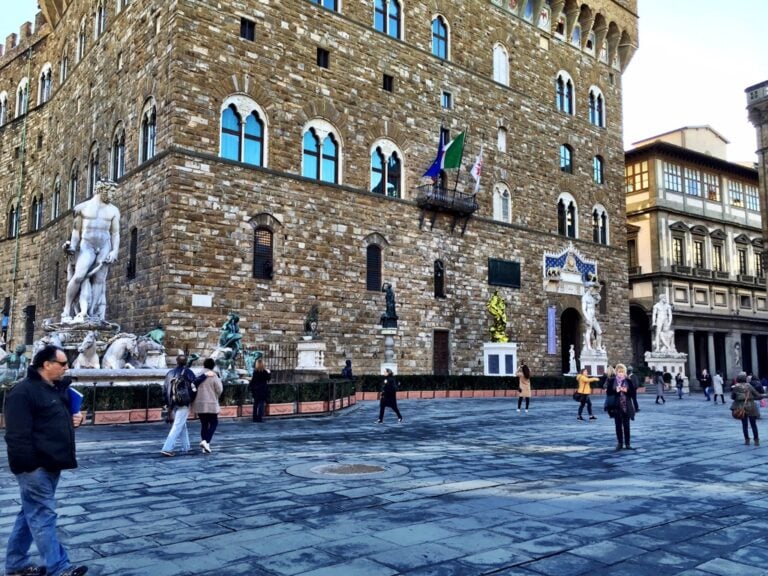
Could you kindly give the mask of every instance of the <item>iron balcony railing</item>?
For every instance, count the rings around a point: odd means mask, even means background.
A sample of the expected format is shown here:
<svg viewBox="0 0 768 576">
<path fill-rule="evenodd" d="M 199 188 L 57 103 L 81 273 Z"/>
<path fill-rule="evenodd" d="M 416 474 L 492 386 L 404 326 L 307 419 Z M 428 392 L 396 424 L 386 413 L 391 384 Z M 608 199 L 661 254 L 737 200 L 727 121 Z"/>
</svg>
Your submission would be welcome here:
<svg viewBox="0 0 768 576">
<path fill-rule="evenodd" d="M 419 207 L 424 209 L 440 211 L 452 213 L 464 216 L 468 216 L 474 213 L 478 209 L 478 205 L 476 195 L 472 193 L 465 193 L 452 189 L 448 189 L 436 184 L 419 185 L 416 189 L 416 202 Z"/>
</svg>

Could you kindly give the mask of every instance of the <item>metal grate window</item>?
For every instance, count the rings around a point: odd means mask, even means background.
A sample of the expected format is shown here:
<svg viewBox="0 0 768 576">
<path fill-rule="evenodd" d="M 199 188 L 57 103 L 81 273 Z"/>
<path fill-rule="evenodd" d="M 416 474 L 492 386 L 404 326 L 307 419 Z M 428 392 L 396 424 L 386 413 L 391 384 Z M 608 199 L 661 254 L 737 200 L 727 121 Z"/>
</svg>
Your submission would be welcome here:
<svg viewBox="0 0 768 576">
<path fill-rule="evenodd" d="M 381 290 L 382 282 L 381 265 L 382 261 L 381 252 L 381 248 L 376 245 L 368 245 L 366 253 L 366 286 L 367 290 L 377 291 Z"/>
<path fill-rule="evenodd" d="M 488 284 L 493 285 L 506 286 L 519 289 L 521 287 L 520 262 L 507 261 L 498 259 L 488 258 Z"/>
<path fill-rule="evenodd" d="M 273 276 L 273 234 L 269 229 L 263 228 L 256 228 L 254 236 L 254 249 L 253 272 L 253 277 L 259 279 L 271 280 Z"/>
</svg>

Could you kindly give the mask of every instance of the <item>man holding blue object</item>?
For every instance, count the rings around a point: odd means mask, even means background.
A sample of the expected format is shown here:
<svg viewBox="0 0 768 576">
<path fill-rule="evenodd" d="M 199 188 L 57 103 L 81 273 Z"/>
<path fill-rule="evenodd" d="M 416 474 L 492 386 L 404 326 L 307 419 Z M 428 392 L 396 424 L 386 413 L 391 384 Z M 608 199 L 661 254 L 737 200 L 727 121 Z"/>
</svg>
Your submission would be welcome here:
<svg viewBox="0 0 768 576">
<path fill-rule="evenodd" d="M 21 507 L 8 540 L 5 568 L 6 576 L 82 576 L 89 570 L 84 566 L 72 566 L 67 553 L 59 541 L 56 528 L 55 493 L 61 470 L 77 468 L 74 428 L 80 425 L 83 416 L 70 413 L 70 399 L 67 389 L 69 385 L 65 376 L 69 365 L 64 349 L 49 345 L 38 352 L 27 372 L 27 377 L 14 386 L 7 395 L 5 412 L 6 424 L 5 436 L 9 465 L 20 487 Z M 45 563 L 45 567 L 33 565 L 28 553 L 33 540 Z"/>
</svg>

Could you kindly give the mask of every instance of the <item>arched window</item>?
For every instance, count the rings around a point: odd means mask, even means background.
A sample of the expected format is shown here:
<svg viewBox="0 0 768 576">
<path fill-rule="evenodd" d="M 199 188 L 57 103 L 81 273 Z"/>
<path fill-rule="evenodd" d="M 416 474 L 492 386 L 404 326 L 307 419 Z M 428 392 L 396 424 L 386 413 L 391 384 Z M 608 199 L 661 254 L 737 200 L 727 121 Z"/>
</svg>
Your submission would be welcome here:
<svg viewBox="0 0 768 576">
<path fill-rule="evenodd" d="M 560 146 L 559 162 L 561 171 L 569 174 L 573 174 L 573 150 L 568 144 L 564 144 Z"/>
<path fill-rule="evenodd" d="M 7 228 L 7 238 L 15 238 L 18 234 L 19 230 L 20 218 L 20 212 L 15 205 L 11 205 L 8 215 Z"/>
<path fill-rule="evenodd" d="M 41 229 L 44 221 L 43 209 L 43 201 L 42 197 L 34 196 L 30 210 L 30 231 L 37 231 Z"/>
<path fill-rule="evenodd" d="M 557 209 L 558 219 L 558 233 L 569 238 L 577 238 L 577 208 L 574 200 L 569 194 L 562 194 L 558 201 Z"/>
<path fill-rule="evenodd" d="M 498 43 L 493 46 L 493 80 L 498 83 L 508 86 L 509 84 L 509 56 L 506 48 L 502 44 Z"/>
<path fill-rule="evenodd" d="M 339 141 L 331 125 L 321 120 L 313 120 L 305 129 L 303 140 L 302 167 L 302 175 L 309 178 L 331 183 L 340 183 L 340 170 L 341 158 Z"/>
<path fill-rule="evenodd" d="M 78 34 L 77 49 L 77 63 L 79 63 L 84 57 L 87 44 L 87 38 L 86 21 L 84 17 L 81 21 Z"/>
<path fill-rule="evenodd" d="M 102 35 L 106 28 L 106 10 L 104 0 L 100 0 L 97 5 L 96 10 L 94 16 L 94 30 L 95 38 L 98 38 Z"/>
<path fill-rule="evenodd" d="M 534 0 L 525 0 L 525 6 L 523 12 L 523 18 L 529 22 L 533 22 L 534 14 Z"/>
<path fill-rule="evenodd" d="M 448 59 L 449 55 L 449 42 L 448 27 L 444 18 L 439 15 L 432 20 L 432 54 L 437 57 L 444 60 Z"/>
<path fill-rule="evenodd" d="M 378 245 L 370 244 L 366 250 L 366 289 L 370 291 L 380 291 L 382 286 L 382 250 Z"/>
<path fill-rule="evenodd" d="M 8 117 L 8 97 L 7 92 L 3 91 L 4 92 L 0 92 L 0 126 L 4 125 L 7 121 Z"/>
<path fill-rule="evenodd" d="M 511 195 L 507 186 L 502 183 L 494 184 L 493 195 L 493 219 L 505 223 L 511 223 Z"/>
<path fill-rule="evenodd" d="M 607 245 L 609 240 L 608 231 L 608 218 L 607 213 L 604 207 L 600 205 L 598 205 L 593 208 L 592 216 L 593 236 L 593 242 L 605 245 Z"/>
<path fill-rule="evenodd" d="M 110 164 L 110 175 L 112 180 L 116 181 L 124 175 L 125 171 L 125 130 L 122 124 L 120 122 L 115 129 L 112 140 Z"/>
<path fill-rule="evenodd" d="M 51 219 L 55 219 L 59 216 L 60 212 L 61 192 L 61 179 L 59 175 L 57 175 L 54 180 L 52 197 L 51 212 Z"/>
<path fill-rule="evenodd" d="M 446 298 L 445 285 L 445 263 L 439 259 L 434 261 L 434 298 Z"/>
<path fill-rule="evenodd" d="M 403 156 L 393 143 L 388 140 L 380 140 L 374 143 L 374 148 L 371 154 L 371 192 L 398 198 L 402 196 L 403 185 L 402 180 L 403 173 L 401 157 Z"/>
<path fill-rule="evenodd" d="M 395 38 L 400 38 L 401 24 L 401 9 L 399 0 L 375 0 L 374 7 L 374 28 L 378 31 Z"/>
<path fill-rule="evenodd" d="M 581 47 L 581 40 L 582 36 L 580 23 L 579 25 L 578 23 L 574 25 L 571 36 L 571 44 L 579 48 Z"/>
<path fill-rule="evenodd" d="M 79 167 L 76 160 L 72 165 L 70 173 L 68 192 L 68 209 L 72 209 L 76 205 L 78 197 L 78 187 Z"/>
<path fill-rule="evenodd" d="M 387 32 L 389 36 L 396 38 L 401 38 L 401 8 L 399 0 L 389 0 L 388 23 L 388 28 Z"/>
<path fill-rule="evenodd" d="M 145 104 L 142 114 L 141 124 L 140 145 L 140 162 L 144 162 L 154 157 L 156 150 L 156 110 L 153 99 L 149 99 Z"/>
<path fill-rule="evenodd" d="M 592 87 L 589 92 L 589 120 L 591 124 L 600 127 L 605 127 L 604 97 L 599 89 Z"/>
<path fill-rule="evenodd" d="M 575 107 L 574 98 L 574 86 L 571 78 L 566 72 L 562 71 L 558 73 L 556 80 L 556 104 L 557 110 L 573 116 Z"/>
<path fill-rule="evenodd" d="M 126 273 L 127 280 L 135 279 L 136 274 L 138 247 L 138 231 L 137 227 L 132 227 L 130 231 L 129 248 L 129 256 Z"/>
<path fill-rule="evenodd" d="M 88 167 L 87 193 L 88 197 L 92 197 L 95 191 L 96 185 L 100 178 L 99 153 L 98 144 L 94 143 L 91 148 L 89 156 Z"/>
<path fill-rule="evenodd" d="M 604 184 L 604 164 L 603 159 L 600 155 L 593 156 L 593 181 L 598 184 Z"/>
<path fill-rule="evenodd" d="M 60 65 L 60 85 L 64 83 L 68 76 L 68 52 L 66 46 L 62 52 L 61 60 Z"/>
<path fill-rule="evenodd" d="M 257 227 L 254 232 L 253 272 L 253 277 L 257 279 L 270 280 L 273 278 L 273 234 L 271 230 L 265 227 Z"/>
<path fill-rule="evenodd" d="M 52 69 L 50 64 L 46 64 L 43 68 L 39 76 L 38 97 L 38 105 L 42 104 L 50 100 L 52 89 Z"/>
<path fill-rule="evenodd" d="M 29 80 L 25 76 L 20 82 L 17 88 L 16 95 L 16 117 L 19 117 L 27 113 L 29 105 Z"/>
<path fill-rule="evenodd" d="M 497 148 L 499 152 L 507 152 L 507 130 L 503 127 L 499 127 L 497 134 Z"/>
<path fill-rule="evenodd" d="M 264 112 L 254 101 L 242 94 L 235 94 L 226 99 L 222 108 L 221 119 L 220 154 L 222 158 L 239 161 L 256 166 L 266 166 L 266 125 Z"/>
</svg>

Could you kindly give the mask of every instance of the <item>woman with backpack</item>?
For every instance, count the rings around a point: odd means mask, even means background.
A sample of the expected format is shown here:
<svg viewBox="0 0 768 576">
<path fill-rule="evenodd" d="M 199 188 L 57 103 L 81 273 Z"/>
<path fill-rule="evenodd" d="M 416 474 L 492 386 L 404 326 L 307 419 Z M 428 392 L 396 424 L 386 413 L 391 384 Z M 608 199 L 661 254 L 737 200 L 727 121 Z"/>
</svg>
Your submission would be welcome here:
<svg viewBox="0 0 768 576">
<path fill-rule="evenodd" d="M 168 372 L 165 379 L 163 390 L 168 412 L 168 419 L 173 423 L 160 453 L 163 457 L 171 457 L 175 455 L 174 449 L 177 441 L 181 440 L 181 448 L 182 452 L 188 452 L 190 448 L 189 436 L 186 423 L 190 410 L 190 406 L 196 389 L 194 385 L 195 375 L 187 366 L 187 356 L 180 355 L 176 358 L 177 366 Z"/>
<path fill-rule="evenodd" d="M 397 382 L 391 369 L 386 369 L 380 399 L 380 404 L 379 417 L 377 421 L 378 424 L 382 424 L 385 408 L 389 407 L 394 411 L 398 418 L 398 423 L 401 423 L 403 419 L 397 405 L 397 399 L 396 395 L 397 391 Z"/>
<path fill-rule="evenodd" d="M 212 451 L 210 443 L 218 425 L 218 415 L 220 408 L 218 400 L 223 391 L 223 385 L 217 374 L 213 371 L 216 362 L 211 358 L 206 358 L 203 364 L 205 372 L 197 377 L 196 381 L 197 387 L 197 393 L 191 407 L 199 418 L 201 425 L 201 436 L 200 447 L 205 454 L 210 454 Z"/>
</svg>

